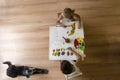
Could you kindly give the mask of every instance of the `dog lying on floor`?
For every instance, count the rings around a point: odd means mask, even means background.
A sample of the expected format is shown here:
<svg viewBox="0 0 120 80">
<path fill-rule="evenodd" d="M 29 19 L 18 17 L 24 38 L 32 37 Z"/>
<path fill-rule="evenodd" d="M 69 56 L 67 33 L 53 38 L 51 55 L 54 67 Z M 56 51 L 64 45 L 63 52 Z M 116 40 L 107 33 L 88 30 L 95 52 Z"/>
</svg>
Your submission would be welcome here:
<svg viewBox="0 0 120 80">
<path fill-rule="evenodd" d="M 48 74 L 48 70 L 46 69 L 35 68 L 26 66 L 18 66 L 14 65 L 9 61 L 5 61 L 7 62 L 3 62 L 3 64 L 7 64 L 8 65 L 7 72 L 7 76 L 12 77 L 10 78 L 14 78 L 18 76 L 26 76 L 28 79 L 31 75 L 36 74 Z"/>
</svg>

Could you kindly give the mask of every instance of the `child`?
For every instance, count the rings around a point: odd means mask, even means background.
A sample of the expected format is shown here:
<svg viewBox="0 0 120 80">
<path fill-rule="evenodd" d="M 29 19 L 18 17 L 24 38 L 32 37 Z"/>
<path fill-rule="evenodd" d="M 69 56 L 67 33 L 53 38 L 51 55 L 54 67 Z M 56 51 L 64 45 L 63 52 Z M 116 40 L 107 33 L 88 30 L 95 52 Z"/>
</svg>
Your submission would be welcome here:
<svg viewBox="0 0 120 80">
<path fill-rule="evenodd" d="M 7 76 L 12 77 L 10 78 L 14 78 L 18 76 L 26 76 L 28 79 L 31 75 L 36 74 L 48 74 L 48 70 L 46 69 L 35 68 L 26 66 L 16 66 L 12 64 L 10 63 L 12 62 L 7 61 L 5 62 L 3 62 L 3 64 L 7 64 L 8 65 L 7 72 Z"/>
<path fill-rule="evenodd" d="M 61 63 L 61 70 L 64 75 L 66 79 L 67 80 L 77 76 L 82 75 L 82 72 L 80 70 L 80 66 L 81 58 L 82 56 L 71 48 L 70 46 L 68 49 L 68 50 L 72 51 L 77 57 L 77 58 L 76 62 L 75 62 L 71 60 L 63 60 Z M 85 56 L 84 55 L 84 57 L 85 57 Z"/>
<path fill-rule="evenodd" d="M 80 25 L 81 21 L 81 20 L 79 15 L 75 13 L 75 10 L 73 10 L 70 8 L 65 8 L 62 13 L 58 13 L 58 17 L 57 24 L 59 24 L 61 26 L 66 28 L 68 26 L 64 23 L 66 22 L 77 21 L 79 21 L 78 28 L 79 30 L 80 28 L 81 23 Z"/>
</svg>

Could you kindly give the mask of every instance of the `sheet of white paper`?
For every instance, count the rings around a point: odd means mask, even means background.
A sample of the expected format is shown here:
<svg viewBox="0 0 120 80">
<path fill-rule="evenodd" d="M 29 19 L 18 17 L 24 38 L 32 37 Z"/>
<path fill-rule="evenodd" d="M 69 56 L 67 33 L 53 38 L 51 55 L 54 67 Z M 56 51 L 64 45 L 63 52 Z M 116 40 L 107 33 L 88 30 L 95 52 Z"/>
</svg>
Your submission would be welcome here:
<svg viewBox="0 0 120 80">
<path fill-rule="evenodd" d="M 66 49 L 69 47 L 74 47 L 74 39 L 77 37 L 85 38 L 84 37 L 83 27 L 79 28 L 81 29 L 76 28 L 74 35 L 70 36 L 68 36 L 67 32 L 71 30 L 71 27 L 64 28 L 62 27 L 50 26 L 49 33 L 49 59 L 52 60 L 76 60 L 76 56 L 74 55 L 70 55 L 68 56 L 67 54 L 68 50 L 63 51 L 66 53 L 65 55 L 55 56 L 52 55 L 53 51 L 54 50 L 63 48 Z M 70 43 L 65 43 L 64 39 L 63 38 L 63 37 L 70 38 L 71 43 L 70 41 Z"/>
</svg>

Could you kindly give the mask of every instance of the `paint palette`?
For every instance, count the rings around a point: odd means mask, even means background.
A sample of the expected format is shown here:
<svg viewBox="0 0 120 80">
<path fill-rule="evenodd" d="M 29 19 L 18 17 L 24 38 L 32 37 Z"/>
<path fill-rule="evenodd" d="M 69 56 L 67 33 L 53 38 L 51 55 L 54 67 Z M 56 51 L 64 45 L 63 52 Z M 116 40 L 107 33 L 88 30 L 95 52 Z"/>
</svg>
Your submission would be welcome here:
<svg viewBox="0 0 120 80">
<path fill-rule="evenodd" d="M 83 51 L 84 51 L 85 47 L 85 44 L 83 39 L 79 37 L 77 37 L 76 39 L 75 37 L 74 43 L 74 47 L 79 50 L 79 49 Z"/>
</svg>

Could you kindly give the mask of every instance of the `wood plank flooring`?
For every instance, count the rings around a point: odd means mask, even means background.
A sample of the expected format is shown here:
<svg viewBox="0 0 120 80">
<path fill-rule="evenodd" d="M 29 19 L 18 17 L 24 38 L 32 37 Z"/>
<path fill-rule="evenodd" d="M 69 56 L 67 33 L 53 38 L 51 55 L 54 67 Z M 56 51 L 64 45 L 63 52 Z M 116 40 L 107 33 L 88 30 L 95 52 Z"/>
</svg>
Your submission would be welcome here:
<svg viewBox="0 0 120 80">
<path fill-rule="evenodd" d="M 63 75 L 60 71 L 59 62 L 57 61 L 51 61 L 48 59 L 49 39 L 49 26 L 57 24 L 56 23 L 57 17 L 57 13 L 62 11 L 64 8 L 69 7 L 76 10 L 74 11 L 79 14 L 84 22 L 85 39 L 86 47 L 85 53 L 87 57 L 86 57 L 85 61 L 81 63 L 81 71 L 83 72 L 83 76 L 71 79 L 72 80 L 120 80 L 120 76 L 119 78 L 120 72 L 120 0 L 0 0 L 0 80 L 64 80 L 64 76 Z M 24 77 L 19 77 L 14 79 L 7 77 L 5 72 L 7 67 L 7 66 L 2 64 L 2 62 L 7 60 L 11 61 L 15 64 L 20 65 L 26 65 L 34 67 L 38 67 L 45 68 L 49 69 L 49 74 L 47 75 L 35 75 L 28 79 Z"/>
</svg>

